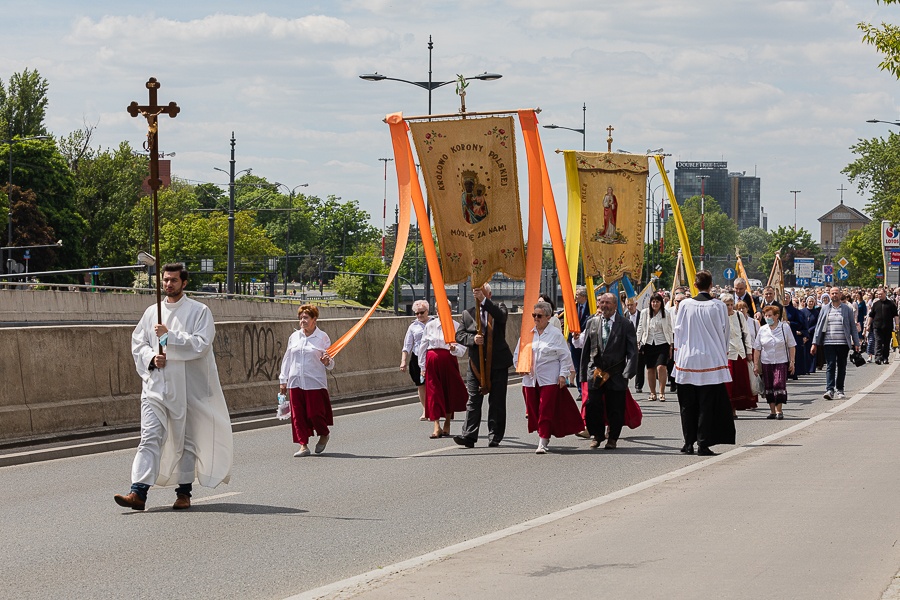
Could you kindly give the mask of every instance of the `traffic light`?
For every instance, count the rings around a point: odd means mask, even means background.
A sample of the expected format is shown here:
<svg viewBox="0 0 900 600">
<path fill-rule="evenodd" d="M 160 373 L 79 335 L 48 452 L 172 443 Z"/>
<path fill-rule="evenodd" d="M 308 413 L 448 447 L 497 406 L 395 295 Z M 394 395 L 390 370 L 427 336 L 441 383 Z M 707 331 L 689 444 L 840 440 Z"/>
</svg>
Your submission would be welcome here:
<svg viewBox="0 0 900 600">
<path fill-rule="evenodd" d="M 748 254 L 746 258 L 747 262 L 752 262 L 752 254 Z"/>
</svg>

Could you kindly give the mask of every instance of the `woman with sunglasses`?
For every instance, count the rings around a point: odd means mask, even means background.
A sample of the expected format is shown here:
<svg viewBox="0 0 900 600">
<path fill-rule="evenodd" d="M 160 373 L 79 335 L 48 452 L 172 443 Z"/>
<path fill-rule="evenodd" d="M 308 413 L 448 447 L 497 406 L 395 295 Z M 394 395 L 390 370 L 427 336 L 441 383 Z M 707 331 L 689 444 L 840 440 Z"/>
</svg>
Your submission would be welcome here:
<svg viewBox="0 0 900 600">
<path fill-rule="evenodd" d="M 527 412 L 529 434 L 537 430 L 539 438 L 536 454 L 547 453 L 551 435 L 558 438 L 584 431 L 584 423 L 575 401 L 567 390 L 567 377 L 574 376 L 574 367 L 566 340 L 561 331 L 549 324 L 554 312 L 549 302 L 539 302 L 534 305 L 532 316 L 535 324 L 530 349 L 532 353 L 532 369 L 523 376 L 522 386 Z M 521 340 L 516 347 L 513 362 L 517 363 Z"/>
<path fill-rule="evenodd" d="M 422 372 L 420 360 L 415 351 L 418 347 L 429 318 L 429 303 L 424 300 L 416 300 L 412 307 L 416 317 L 409 326 L 405 336 L 401 356 L 400 371 L 407 370 L 416 388 L 423 410 L 420 421 L 428 420 L 425 414 L 425 382 Z"/>
</svg>

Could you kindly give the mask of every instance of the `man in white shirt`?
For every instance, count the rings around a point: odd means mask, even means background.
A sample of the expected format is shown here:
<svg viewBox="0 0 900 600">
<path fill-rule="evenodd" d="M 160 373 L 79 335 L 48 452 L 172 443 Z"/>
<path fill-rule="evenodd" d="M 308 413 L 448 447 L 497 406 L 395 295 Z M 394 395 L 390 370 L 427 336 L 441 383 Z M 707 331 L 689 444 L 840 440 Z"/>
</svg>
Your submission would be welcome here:
<svg viewBox="0 0 900 600">
<path fill-rule="evenodd" d="M 709 271 L 703 270 L 696 273 L 695 282 L 698 292 L 696 297 L 686 298 L 680 303 L 674 320 L 675 376 L 685 443 L 680 452 L 692 455 L 694 442 L 698 443 L 698 455 L 711 456 L 716 454 L 709 447 L 718 444 L 735 444 L 735 430 L 731 407 L 725 384 L 731 380 L 727 356 L 730 328 L 726 305 L 710 296 L 712 277 Z"/>
<path fill-rule="evenodd" d="M 143 381 L 141 399 L 141 438 L 132 467 L 132 485 L 130 493 L 113 497 L 119 506 L 144 511 L 148 491 L 152 484 L 165 486 L 178 484 L 174 509 L 190 509 L 192 483 L 196 478 L 202 486 L 213 487 L 229 481 L 233 455 L 233 444 L 230 418 L 219 380 L 212 347 L 215 336 L 215 326 L 209 307 L 183 295 L 189 274 L 181 263 L 163 265 L 162 281 L 166 299 L 161 304 L 162 323 L 157 323 L 157 305 L 149 306 L 132 334 L 132 352 L 138 373 Z"/>
</svg>

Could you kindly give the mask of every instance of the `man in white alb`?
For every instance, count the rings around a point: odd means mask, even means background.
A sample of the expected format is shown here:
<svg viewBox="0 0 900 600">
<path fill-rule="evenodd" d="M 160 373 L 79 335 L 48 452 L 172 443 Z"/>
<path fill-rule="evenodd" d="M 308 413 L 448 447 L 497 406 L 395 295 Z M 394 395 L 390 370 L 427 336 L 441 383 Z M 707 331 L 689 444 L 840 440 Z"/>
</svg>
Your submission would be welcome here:
<svg viewBox="0 0 900 600">
<path fill-rule="evenodd" d="M 735 444 L 735 430 L 731 407 L 725 383 L 731 381 L 727 355 L 730 330 L 727 309 L 724 303 L 711 297 L 712 276 L 707 270 L 696 272 L 695 283 L 698 293 L 695 297 L 682 299 L 676 313 L 673 330 L 675 353 L 675 378 L 685 444 L 680 451 L 692 455 L 694 442 L 698 443 L 698 454 L 702 456 L 716 455 L 709 447 L 718 444 Z"/>
<path fill-rule="evenodd" d="M 189 509 L 193 480 L 209 488 L 229 481 L 233 451 L 233 444 L 230 418 L 219 380 L 212 347 L 215 335 L 214 320 L 208 307 L 183 295 L 189 274 L 181 263 L 163 265 L 163 289 L 167 298 L 161 303 L 162 323 L 157 323 L 157 306 L 149 306 L 132 334 L 132 352 L 138 373 L 142 380 L 141 407 L 141 438 L 132 467 L 132 485 L 130 493 L 113 497 L 118 505 L 136 510 L 144 510 L 148 491 L 151 485 L 177 485 L 174 509 Z"/>
</svg>

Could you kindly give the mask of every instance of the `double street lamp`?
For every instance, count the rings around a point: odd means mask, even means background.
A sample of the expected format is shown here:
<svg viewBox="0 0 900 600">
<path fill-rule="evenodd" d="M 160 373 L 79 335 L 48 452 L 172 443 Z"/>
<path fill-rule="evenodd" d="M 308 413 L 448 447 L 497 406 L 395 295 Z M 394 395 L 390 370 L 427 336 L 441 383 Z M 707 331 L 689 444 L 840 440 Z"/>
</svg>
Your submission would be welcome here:
<svg viewBox="0 0 900 600">
<path fill-rule="evenodd" d="M 19 143 L 26 141 L 52 139 L 50 135 L 41 135 L 22 138 L 13 138 L 0 141 L 8 146 L 8 152 L 7 159 L 9 170 L 7 191 L 8 205 L 8 233 L 7 246 L 12 248 L 12 197 L 13 175 L 13 166 L 12 157 L 13 145 Z M 7 272 L 9 272 L 12 264 L 12 250 L 9 250 L 8 258 L 5 264 L 7 265 Z"/>
<path fill-rule="evenodd" d="M 287 212 L 287 229 L 285 255 L 285 269 L 283 289 L 283 293 L 286 297 L 288 293 L 288 283 L 290 272 L 289 266 L 290 250 L 290 241 L 291 215 L 294 210 L 293 204 L 296 190 L 301 187 L 308 187 L 309 183 L 299 184 L 290 189 L 286 184 L 276 182 L 273 184 L 276 188 L 281 187 L 288 191 L 289 195 L 289 208 L 285 209 L 270 209 L 273 210 L 283 210 Z"/>
<path fill-rule="evenodd" d="M 549 129 L 563 129 L 579 133 L 581 133 L 583 138 L 583 151 L 587 150 L 586 149 L 586 103 L 583 104 L 583 124 L 581 129 L 560 126 L 553 124 L 545 125 L 542 127 Z"/>
<path fill-rule="evenodd" d="M 457 82 L 458 78 L 448 81 L 434 81 L 432 75 L 432 57 L 433 45 L 432 36 L 429 36 L 429 40 L 427 45 L 429 57 L 428 62 L 428 81 L 415 81 L 390 77 L 377 73 L 365 74 L 358 76 L 363 80 L 376 82 L 381 81 L 396 81 L 420 87 L 428 92 L 428 115 L 432 115 L 432 90 Z M 501 74 L 485 72 L 471 77 L 462 77 L 464 81 L 474 80 L 493 81 L 502 78 Z M 424 273 L 424 298 L 433 307 L 430 296 L 430 279 L 426 262 Z M 428 234 L 431 235 L 430 218 L 430 204 L 427 208 L 428 221 L 427 226 Z"/>
</svg>

